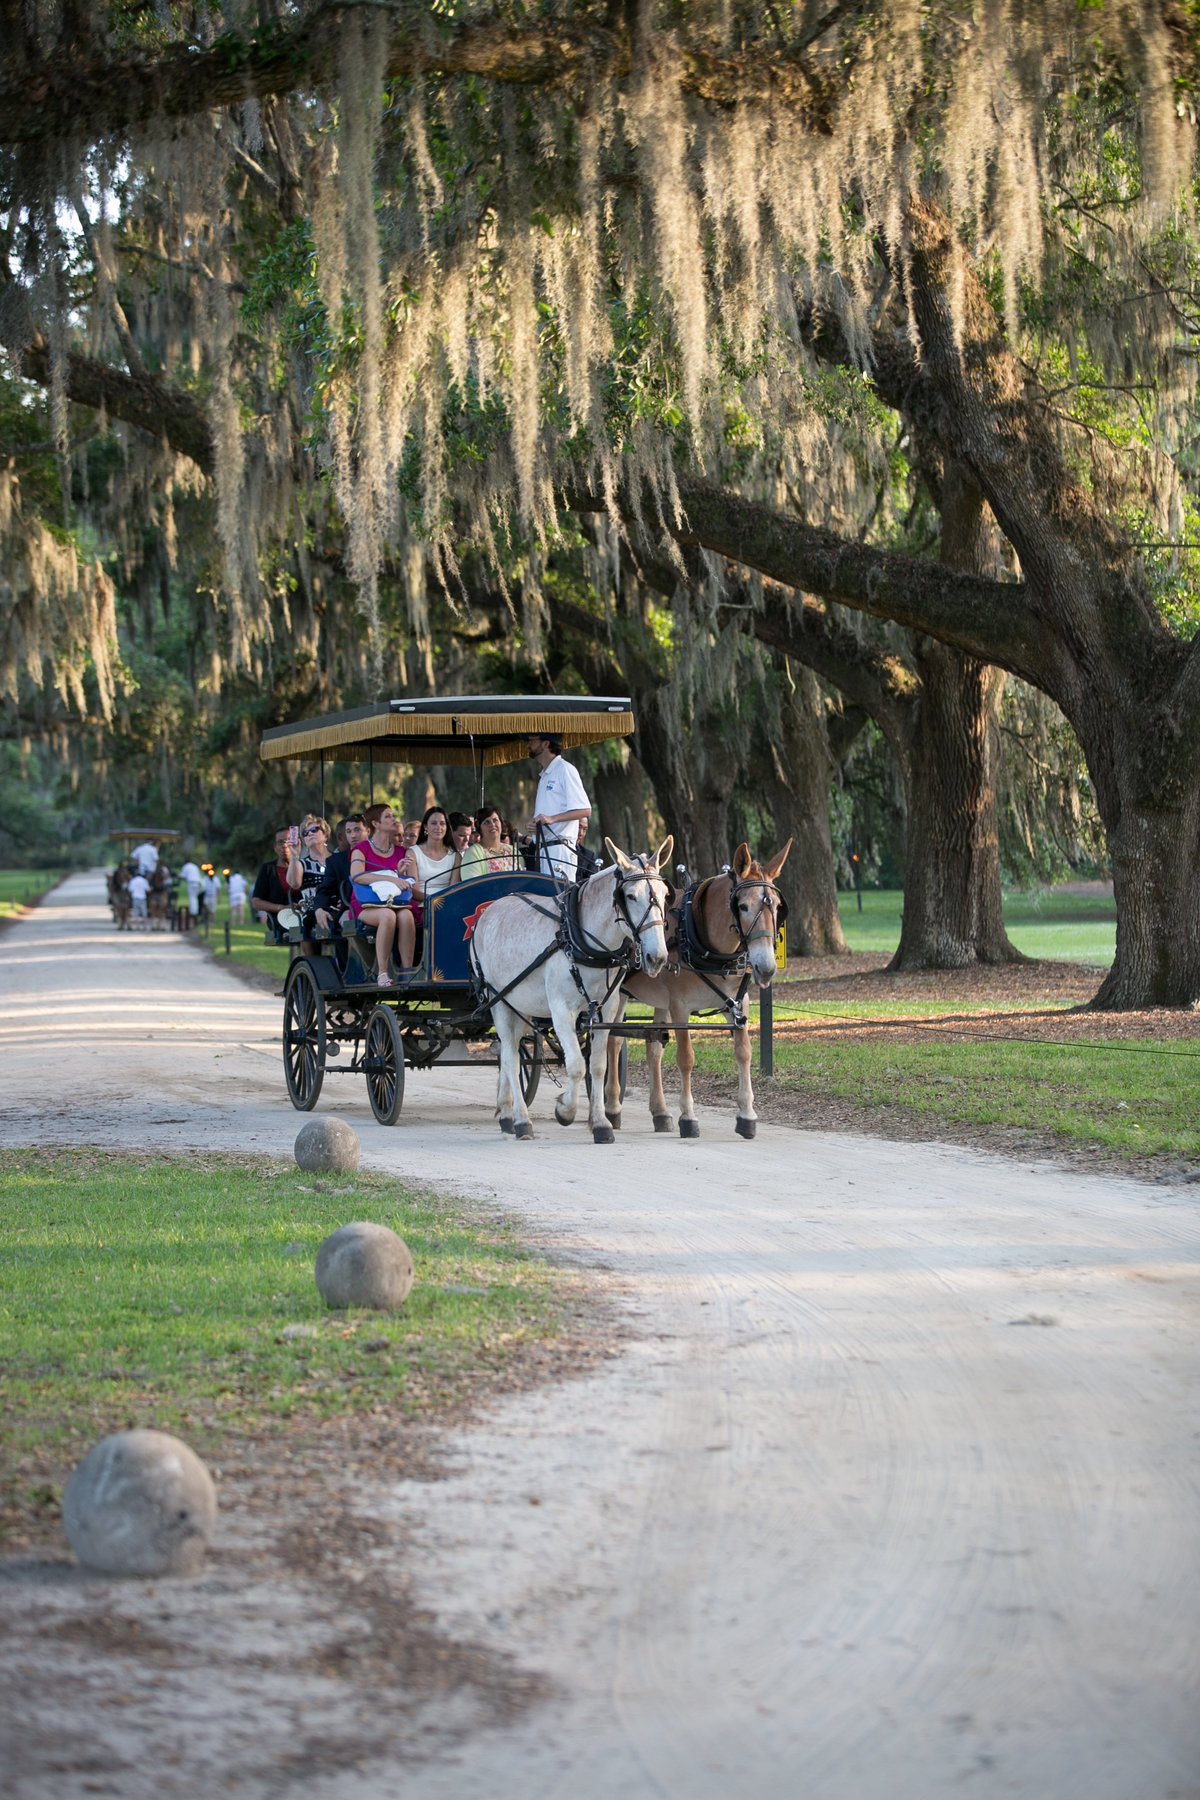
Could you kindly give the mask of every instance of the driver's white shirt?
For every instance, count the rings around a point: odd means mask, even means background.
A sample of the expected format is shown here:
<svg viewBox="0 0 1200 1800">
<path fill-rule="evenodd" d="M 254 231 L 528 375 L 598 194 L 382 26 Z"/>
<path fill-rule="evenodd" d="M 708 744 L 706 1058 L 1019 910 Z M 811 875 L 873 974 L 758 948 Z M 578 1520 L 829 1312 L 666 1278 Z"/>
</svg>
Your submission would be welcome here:
<svg viewBox="0 0 1200 1800">
<path fill-rule="evenodd" d="M 131 854 L 131 859 L 135 864 L 139 874 L 147 876 L 153 873 L 157 865 L 159 852 L 156 845 L 148 841 L 135 848 Z"/>
<path fill-rule="evenodd" d="M 554 815 L 582 809 L 591 810 L 591 803 L 577 769 L 559 755 L 555 755 L 540 775 L 534 809 L 536 815 Z M 545 833 L 572 847 L 576 846 L 585 824 L 584 820 L 573 820 L 544 827 Z"/>
</svg>

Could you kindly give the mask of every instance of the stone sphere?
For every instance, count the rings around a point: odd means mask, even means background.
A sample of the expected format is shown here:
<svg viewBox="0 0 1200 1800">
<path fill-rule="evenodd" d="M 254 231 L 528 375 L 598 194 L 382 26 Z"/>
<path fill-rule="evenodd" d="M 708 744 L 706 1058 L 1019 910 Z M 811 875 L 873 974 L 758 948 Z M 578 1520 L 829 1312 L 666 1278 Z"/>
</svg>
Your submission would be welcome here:
<svg viewBox="0 0 1200 1800">
<path fill-rule="evenodd" d="M 298 1133 L 294 1147 L 295 1160 L 302 1171 L 317 1173 L 348 1173 L 357 1169 L 360 1158 L 360 1141 L 354 1129 L 342 1119 L 332 1116 L 324 1116 L 308 1121 Z"/>
<path fill-rule="evenodd" d="M 318 1290 L 328 1306 L 335 1308 L 360 1307 L 383 1311 L 394 1310 L 406 1300 L 414 1281 L 414 1264 L 405 1241 L 388 1228 L 375 1223 L 361 1222 L 345 1225 L 323 1241 L 316 1258 L 315 1275 Z"/>
<path fill-rule="evenodd" d="M 79 1463 L 65 1486 L 62 1517 L 69 1542 L 82 1565 L 97 1573 L 127 1576 L 186 1575 L 196 1573 L 215 1529 L 217 1510 L 215 1485 L 204 1463 L 179 1438 L 153 1429 L 134 1429 L 103 1438 Z"/>
</svg>

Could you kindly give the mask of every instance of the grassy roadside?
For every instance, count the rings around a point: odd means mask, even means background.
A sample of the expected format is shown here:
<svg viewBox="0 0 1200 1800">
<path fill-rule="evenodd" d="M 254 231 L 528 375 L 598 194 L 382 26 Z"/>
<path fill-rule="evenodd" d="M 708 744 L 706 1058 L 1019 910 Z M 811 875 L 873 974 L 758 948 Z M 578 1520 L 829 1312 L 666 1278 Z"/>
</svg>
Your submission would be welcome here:
<svg viewBox="0 0 1200 1800">
<path fill-rule="evenodd" d="M 775 1081 L 759 1086 L 781 1101 L 790 1095 L 816 1112 L 829 1105 L 889 1111 L 895 1122 L 993 1131 L 1067 1147 L 1096 1146 L 1115 1158 L 1200 1158 L 1200 1041 L 1190 1037 L 1152 1043 L 1122 1039 L 1073 1043 L 969 1041 L 938 1031 L 904 1030 L 902 1019 L 934 1021 L 947 1007 L 855 1006 L 851 1003 L 828 1009 L 791 1007 L 776 1009 Z M 735 1068 L 728 1040 L 715 1035 L 695 1039 L 698 1073 L 731 1081 Z M 861 1030 L 833 1031 L 820 1022 L 834 1012 L 840 1021 L 862 1014 Z M 871 1020 L 891 1020 L 897 1029 L 871 1029 Z M 975 1017 L 986 1017 L 987 1008 L 974 1008 Z"/>
<path fill-rule="evenodd" d="M 451 1204 L 372 1175 L 305 1177 L 289 1165 L 212 1155 L 171 1162 L 82 1151 L 10 1153 L 0 1174 L 0 1229 L 7 1251 L 0 1302 L 0 1434 L 5 1442 L 0 1533 L 19 1531 L 39 1502 L 52 1508 L 63 1477 L 82 1450 L 108 1431 L 136 1424 L 179 1431 L 204 1454 L 214 1454 L 226 1437 L 299 1430 L 350 1411 L 419 1419 L 505 1384 L 515 1364 L 548 1352 L 579 1305 L 573 1278 L 524 1250 L 511 1229 L 463 1216 Z M 398 1314 L 331 1313 L 320 1302 L 311 1273 L 316 1250 L 327 1233 L 356 1217 L 377 1220 L 401 1232 L 413 1253 L 418 1280 Z"/>
<path fill-rule="evenodd" d="M 229 917 L 228 904 L 222 896 L 215 919 L 210 923 L 208 935 L 200 931 L 197 941 L 209 950 L 220 963 L 254 971 L 270 979 L 281 988 L 289 966 L 289 949 L 266 941 L 264 928 L 256 922 L 230 926 L 230 956 L 225 954 L 225 927 Z"/>
<path fill-rule="evenodd" d="M 0 873 L 0 926 L 20 917 L 63 879 L 63 871 L 16 869 L 2 869 Z"/>
</svg>

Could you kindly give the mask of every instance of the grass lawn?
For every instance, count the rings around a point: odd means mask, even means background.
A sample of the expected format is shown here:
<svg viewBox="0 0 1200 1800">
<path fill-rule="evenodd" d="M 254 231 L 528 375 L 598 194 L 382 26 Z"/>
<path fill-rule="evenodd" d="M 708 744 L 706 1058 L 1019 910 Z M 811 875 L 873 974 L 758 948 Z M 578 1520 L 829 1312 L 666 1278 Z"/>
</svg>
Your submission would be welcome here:
<svg viewBox="0 0 1200 1800">
<path fill-rule="evenodd" d="M 255 969 L 277 979 L 281 988 L 289 965 L 289 949 L 267 942 L 264 928 L 255 921 L 240 926 L 230 925 L 230 960 Z M 225 925 L 229 918 L 228 903 L 223 895 L 218 906 L 216 917 L 211 923 L 207 940 L 201 935 L 201 941 L 206 941 L 221 960 L 225 960 Z"/>
<path fill-rule="evenodd" d="M 1115 954 L 1115 906 L 1111 897 L 1056 894 L 1052 892 L 1006 893 L 1004 907 L 1006 927 L 1015 946 L 1030 957 L 1079 961 L 1107 969 Z M 892 953 L 899 942 L 903 894 L 898 890 L 863 890 L 861 915 L 853 892 L 839 895 L 839 911 L 847 944 L 853 951 Z"/>
<path fill-rule="evenodd" d="M 465 1397 L 521 1351 L 556 1337 L 568 1303 L 569 1277 L 529 1255 L 503 1225 L 465 1220 L 450 1204 L 373 1175 L 315 1178 L 283 1164 L 210 1156 L 168 1162 L 83 1151 L 9 1152 L 0 1171 L 0 1229 L 6 1253 L 0 1298 L 0 1423 L 10 1515 L 22 1489 L 59 1480 L 76 1456 L 104 1433 L 136 1424 L 178 1430 L 202 1453 L 216 1449 L 225 1431 L 258 1432 L 286 1421 L 316 1421 L 338 1412 L 384 1408 L 412 1416 Z M 365 1217 L 399 1230 L 412 1251 L 418 1277 L 408 1301 L 398 1314 L 328 1311 L 318 1296 L 311 1270 L 320 1241 L 341 1224 Z M 311 1327 L 312 1336 L 281 1336 L 290 1325 Z"/>
<path fill-rule="evenodd" d="M 1073 1044 L 964 1040 L 932 1031 L 918 1043 L 907 1033 L 890 1042 L 886 1033 L 853 1036 L 853 1021 L 903 1016 L 914 1020 L 946 1014 L 948 1006 L 855 1006 L 851 1003 L 823 1008 L 776 1007 L 775 1090 L 819 1101 L 848 1101 L 865 1108 L 892 1108 L 898 1117 L 994 1129 L 1040 1141 L 1099 1146 L 1118 1156 L 1166 1155 L 1200 1159 L 1200 1042 L 1192 1038 L 1159 1044 L 1114 1040 Z M 698 1072 L 732 1077 L 735 1065 L 728 1040 L 715 1035 L 694 1038 Z M 788 1033 L 788 1022 L 814 1024 L 835 1018 L 852 1022 L 844 1034 Z M 757 1026 L 757 1006 L 751 1008 L 754 1030 Z"/>
<path fill-rule="evenodd" d="M 19 917 L 23 909 L 63 879 L 61 871 L 13 869 L 0 869 L 0 920 Z"/>
</svg>

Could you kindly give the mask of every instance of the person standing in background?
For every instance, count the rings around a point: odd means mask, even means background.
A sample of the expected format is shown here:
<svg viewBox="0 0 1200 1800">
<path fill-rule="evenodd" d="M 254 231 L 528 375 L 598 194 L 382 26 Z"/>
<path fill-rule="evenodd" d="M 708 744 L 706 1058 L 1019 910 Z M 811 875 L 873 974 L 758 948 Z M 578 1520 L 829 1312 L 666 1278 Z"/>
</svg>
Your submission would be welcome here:
<svg viewBox="0 0 1200 1800">
<path fill-rule="evenodd" d="M 202 885 L 204 897 L 206 914 L 210 919 L 215 918 L 217 908 L 223 883 L 221 878 L 214 869 L 210 869 L 205 873 Z"/>
<path fill-rule="evenodd" d="M 185 884 L 187 896 L 187 910 L 189 927 L 198 918 L 202 880 L 202 871 L 190 855 L 180 870 L 181 878 Z"/>
<path fill-rule="evenodd" d="M 240 925 L 244 924 L 245 903 L 248 891 L 248 886 L 245 876 L 235 871 L 230 874 L 228 882 L 228 892 L 231 924 Z"/>
</svg>

